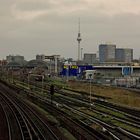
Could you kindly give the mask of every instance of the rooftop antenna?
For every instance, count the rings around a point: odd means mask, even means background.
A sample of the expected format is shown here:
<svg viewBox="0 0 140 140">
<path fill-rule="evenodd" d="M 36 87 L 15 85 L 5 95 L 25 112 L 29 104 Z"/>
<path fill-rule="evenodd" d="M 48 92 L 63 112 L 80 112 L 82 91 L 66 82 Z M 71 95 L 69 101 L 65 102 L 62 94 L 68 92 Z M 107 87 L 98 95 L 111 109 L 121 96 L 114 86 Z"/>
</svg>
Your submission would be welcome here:
<svg viewBox="0 0 140 140">
<path fill-rule="evenodd" d="M 82 41 L 81 37 L 80 28 L 80 19 L 79 17 L 78 30 L 78 35 L 77 39 L 78 43 L 78 62 L 80 59 L 80 42 Z"/>
</svg>

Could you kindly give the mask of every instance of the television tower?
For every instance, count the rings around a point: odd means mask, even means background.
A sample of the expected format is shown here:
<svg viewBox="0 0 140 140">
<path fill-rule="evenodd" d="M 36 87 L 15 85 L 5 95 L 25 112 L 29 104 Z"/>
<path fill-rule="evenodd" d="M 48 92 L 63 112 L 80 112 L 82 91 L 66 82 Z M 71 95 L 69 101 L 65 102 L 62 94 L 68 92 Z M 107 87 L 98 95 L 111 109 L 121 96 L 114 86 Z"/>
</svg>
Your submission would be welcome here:
<svg viewBox="0 0 140 140">
<path fill-rule="evenodd" d="M 80 28 L 80 19 L 79 17 L 79 22 L 78 27 L 79 25 L 78 35 L 77 39 L 78 43 L 78 62 L 80 59 L 80 42 L 82 41 L 81 37 Z"/>
</svg>

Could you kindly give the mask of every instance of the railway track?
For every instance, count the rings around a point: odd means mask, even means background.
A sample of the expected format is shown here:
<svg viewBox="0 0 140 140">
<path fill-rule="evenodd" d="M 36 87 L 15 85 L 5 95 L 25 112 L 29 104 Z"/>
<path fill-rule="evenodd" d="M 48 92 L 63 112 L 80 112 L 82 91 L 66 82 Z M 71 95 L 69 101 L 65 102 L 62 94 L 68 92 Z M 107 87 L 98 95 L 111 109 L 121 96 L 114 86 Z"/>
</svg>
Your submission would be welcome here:
<svg viewBox="0 0 140 140">
<path fill-rule="evenodd" d="M 135 117 L 140 118 L 140 110 L 133 109 L 124 107 L 110 103 L 103 101 L 95 100 L 96 103 L 109 107 L 117 110 L 131 115 L 132 117 L 133 115 L 135 119 L 137 118 Z"/>
<path fill-rule="evenodd" d="M 130 140 L 133 139 L 131 140 L 139 139 L 140 137 L 136 137 L 138 136 L 131 134 L 133 133 L 129 133 L 129 132 L 122 129 L 118 127 L 112 126 L 98 119 L 91 116 L 89 117 L 89 115 L 85 115 L 86 114 L 77 110 L 76 112 L 80 112 L 80 114 L 84 114 L 85 117 L 85 118 L 89 118 L 90 122 L 91 123 L 98 123 L 103 126 L 106 130 L 107 136 L 108 134 L 108 138 L 109 140 L 109 135 L 112 136 L 112 139 L 119 139 L 117 140 L 122 139 Z M 38 96 L 38 100 L 40 98 L 42 101 L 43 100 L 43 103 L 45 100 L 45 104 L 43 105 L 46 105 L 46 100 L 43 99 L 42 100 L 40 96 L 39 98 Z M 63 109 L 65 105 L 60 105 L 60 104 L 58 105 L 62 106 Z M 58 103 L 54 101 L 54 104 L 56 104 Z M 35 96 L 29 95 L 33 97 Z M 67 110 L 71 110 L 70 108 Z M 76 111 L 72 112 L 75 113 L 75 112 Z M 72 110 L 74 110 L 73 108 Z M 90 129 L 89 127 L 88 129 Z M 48 105 L 47 106 L 48 108 Z M 79 113 L 78 114 L 79 116 Z M 87 119 L 86 120 L 87 122 Z M 89 124 L 89 121 L 88 122 Z"/>
<path fill-rule="evenodd" d="M 5 112 L 6 112 L 5 114 L 7 115 L 7 119 L 9 126 L 8 124 L 9 130 L 9 137 L 10 135 L 9 139 L 14 140 L 14 139 L 16 140 L 20 139 L 18 140 L 32 140 L 32 139 L 29 129 L 25 120 L 22 114 L 18 109 L 13 103 L 13 102 L 8 99 L 4 96 L 2 92 L 0 92 L 1 105 L 3 106 Z M 6 135 L 5 133 L 4 135 Z"/>
<path fill-rule="evenodd" d="M 118 113 L 122 114 L 127 117 L 126 121 L 131 121 L 140 125 L 140 110 L 133 109 L 124 107 L 110 103 L 104 101 L 100 101 L 100 100 L 95 99 L 91 101 L 96 105 L 98 105 L 102 107 L 103 108 L 105 108 L 112 111 L 118 112 Z M 85 97 L 83 98 L 82 96 L 78 96 L 74 94 L 73 96 L 73 94 L 71 95 L 67 94 L 64 92 L 61 93 L 61 91 L 57 92 L 60 93 L 62 95 L 64 95 L 64 97 L 70 97 L 76 99 L 77 99 L 86 103 L 89 104 L 89 99 Z M 108 113 L 104 111 L 104 112 L 100 110 L 100 112 L 107 113 L 105 114 L 111 115 L 111 114 L 112 113 Z M 118 119 L 122 119 L 120 118 L 118 117 Z M 114 116 L 112 115 L 114 117 L 116 116 Z"/>
<path fill-rule="evenodd" d="M 13 117 L 12 121 L 16 123 L 12 124 L 14 123 L 10 123 L 10 127 L 12 127 L 12 129 L 10 130 L 17 129 L 18 133 L 14 131 L 15 132 L 11 133 L 12 137 L 11 140 L 29 140 L 27 139 L 35 140 L 37 139 L 44 140 L 48 139 L 53 140 L 58 140 L 60 139 L 65 140 L 64 136 L 60 138 L 61 137 L 57 137 L 55 133 L 51 130 L 47 124 L 43 122 L 41 118 L 35 113 L 37 112 L 32 111 L 32 109 L 25 104 L 24 104 L 18 100 L 15 96 L 13 96 L 15 93 L 11 96 L 10 93 L 11 92 L 13 93 L 13 91 L 10 91 L 6 88 L 4 86 L 5 90 L 4 95 L 1 91 L 0 94 L 2 101 L 3 99 L 3 104 L 2 104 L 4 107 L 4 101 L 6 105 L 7 103 L 9 108 L 10 106 L 10 110 L 11 108 L 13 113 L 15 117 L 15 118 Z M 2 89 L 1 87 L 2 91 L 4 91 L 3 88 Z M 11 111 L 9 115 L 13 114 L 11 113 Z M 17 134 L 19 134 L 18 138 L 17 135 Z M 16 126 L 13 124 L 17 124 Z M 9 95 L 6 94 L 9 93 Z M 61 135 L 59 134 L 58 134 L 59 136 Z M 15 120 L 16 117 L 16 122 Z M 9 96 L 10 95 L 10 98 Z"/>
<path fill-rule="evenodd" d="M 115 115 L 111 114 L 110 111 L 115 112 L 117 112 L 127 117 L 126 121 L 131 121 L 129 122 L 133 121 L 132 122 L 140 124 L 139 121 L 140 123 L 140 121 L 139 117 L 134 116 L 134 113 L 133 115 L 129 114 L 126 110 L 128 109 L 125 109 L 125 112 L 119 110 L 119 106 L 118 109 L 116 109 L 112 106 L 108 106 L 110 105 L 106 106 L 107 105 L 101 103 L 104 101 L 100 101 L 100 103 L 99 104 L 98 100 L 92 100 L 93 104 L 94 102 L 95 107 L 96 105 L 102 108 L 105 108 L 108 112 L 101 110 L 99 110 L 95 108 L 93 109 L 99 113 L 103 113 L 107 115 L 112 115 L 110 116 L 115 117 Z M 72 97 L 68 95 L 64 94 L 65 95 L 61 94 L 59 95 L 61 96 L 58 96 L 59 99 L 65 102 L 65 101 L 66 100 L 69 102 L 71 102 L 71 104 L 74 103 L 72 104 L 79 105 L 77 104 L 78 102 L 80 106 L 81 104 L 81 106 L 84 105 L 87 107 L 90 107 L 90 104 L 88 100 L 84 99 L 80 98 L 82 97 L 75 96 L 73 97 L 72 95 Z M 118 117 L 118 119 L 123 119 L 120 117 Z M 65 100 L 62 100 L 64 99 L 65 99 Z"/>
<path fill-rule="evenodd" d="M 18 100 L 14 97 L 15 101 L 16 99 L 19 107 L 24 113 L 28 119 L 30 119 L 30 121 L 31 121 L 34 128 L 34 130 L 35 128 L 37 132 L 38 130 L 38 137 L 39 135 L 41 140 L 43 139 L 47 139 L 56 140 L 63 139 L 63 140 L 65 139 L 64 136 L 60 135 L 60 131 L 59 134 L 55 129 L 55 134 L 53 131 L 54 131 L 54 127 L 52 131 L 51 129 L 50 126 L 42 120 L 42 118 L 37 114 L 35 110 L 31 109 L 29 105 L 27 106 L 25 103 Z M 31 119 L 29 118 L 33 118 Z M 57 132 L 57 136 L 56 134 Z"/>
<path fill-rule="evenodd" d="M 131 140 L 135 139 L 139 139 L 139 137 L 136 137 L 138 136 L 131 134 L 133 133 L 128 133 L 128 132 L 122 129 L 118 128 L 114 126 L 114 127 L 108 124 L 107 124 L 104 122 L 100 120 L 98 120 L 98 119 L 91 116 L 90 117 L 90 122 L 93 123 L 93 122 L 96 123 L 100 123 L 106 130 L 107 136 L 108 134 L 108 138 L 109 140 L 109 135 L 112 136 L 113 139 L 125 139 L 129 140 L 133 139 Z M 79 113 L 84 114 L 85 118 L 88 118 L 89 116 L 90 115 L 85 115 L 85 113 L 78 111 L 76 111 L 77 112 L 81 112 Z M 62 107 L 66 106 L 64 104 L 63 103 Z M 67 110 L 72 110 L 70 108 Z M 40 98 L 42 97 L 38 97 L 38 99 Z M 75 113 L 75 110 L 74 112 L 72 113 Z M 55 104 L 57 104 L 56 102 Z M 45 103 L 46 105 L 46 102 Z M 89 124 L 89 121 L 88 122 Z"/>
<path fill-rule="evenodd" d="M 123 136 L 124 134 L 127 138 L 129 135 L 130 140 L 131 138 L 136 139 L 140 137 L 136 137 L 138 136 L 131 134 L 133 133 L 129 133 L 129 132 L 124 130 L 120 128 L 113 128 L 112 132 L 111 130 L 109 130 L 109 127 L 108 129 L 109 131 L 107 132 L 113 135 L 112 136 L 114 135 L 114 138 L 116 136 L 116 140 L 118 138 L 119 140 L 119 137 L 117 137 L 118 134 L 120 137 L 120 133 L 122 133 L 122 138 L 121 139 L 125 137 Z M 128 111 L 127 114 L 124 115 L 127 115 L 128 115 L 132 122 L 133 119 L 138 119 L 134 122 L 133 120 L 133 124 L 134 123 L 139 120 L 139 118 L 132 115 L 129 115 Z M 112 107 L 111 105 L 111 107 L 109 106 L 108 105 L 106 106 L 106 105 L 101 103 L 102 101 L 97 102 L 99 101 L 97 100 L 96 104 L 104 105 L 106 107 L 110 107 L 110 109 L 114 109 L 113 110 L 115 109 L 116 112 L 117 109 Z M 118 111 L 123 113 L 124 114 L 124 112 L 119 110 L 119 109 L 118 107 Z M 86 101 L 89 106 L 89 103 L 84 99 L 84 101 Z M 126 122 L 127 124 L 128 119 Z M 81 101 L 81 98 L 80 99 Z"/>
<path fill-rule="evenodd" d="M 1 97 L 0 99 L 0 120 L 2 120 L 4 121 L 0 121 L 0 133 L 1 131 L 0 135 L 0 139 L 3 140 L 10 140 L 11 138 L 10 132 L 10 128 L 7 116 L 6 117 L 6 113 L 3 107 L 1 101 Z"/>
<path fill-rule="evenodd" d="M 103 105 L 111 107 L 120 111 L 125 112 L 132 115 L 136 114 L 135 117 L 136 115 L 139 119 L 140 115 L 140 110 L 133 108 L 125 107 L 115 104 L 105 101 L 104 97 L 101 97 L 101 99 L 99 95 L 99 97 L 95 95 L 94 96 L 94 92 L 92 96 L 93 97 L 97 99 L 92 99 L 92 101 Z M 80 93 L 80 91 L 76 91 L 67 89 L 67 90 L 62 91 L 64 90 L 56 91 L 56 92 L 66 96 L 69 96 L 73 98 L 77 98 L 86 102 L 89 102 L 89 98 L 87 93 L 83 92 Z M 72 91 L 71 93 L 70 95 L 70 91 Z"/>
<path fill-rule="evenodd" d="M 64 112 L 58 111 L 59 110 L 53 107 L 52 106 L 52 105 L 45 103 L 44 104 L 46 107 L 47 105 L 47 110 L 56 116 L 57 116 L 57 117 L 65 127 L 68 130 L 77 138 L 75 139 L 82 140 L 80 139 L 85 140 L 104 140 L 108 138 L 106 138 L 101 134 L 96 131 L 92 132 L 91 133 L 88 129 L 84 128 L 84 126 L 79 124 L 75 121 L 66 116 L 66 114 Z M 22 106 L 27 106 L 25 105 L 20 105 L 22 104 L 18 101 L 15 100 L 18 100 L 14 98 L 16 97 L 10 95 L 10 97 L 13 101 L 14 99 L 14 102 L 18 102 L 16 103 L 19 108 L 21 107 L 23 109 L 27 112 L 27 109 Z M 12 94 L 10 93 L 9 92 L 7 88 L 3 87 L 7 93 Z M 29 116 L 33 119 L 31 113 Z M 16 93 L 12 93 L 13 95 Z M 36 122 L 35 120 L 34 122 Z M 52 139 L 51 137 L 50 139 Z"/>
<path fill-rule="evenodd" d="M 83 127 L 83 124 L 78 124 L 80 123 L 74 120 L 70 118 L 72 117 L 68 117 L 69 115 L 65 112 L 61 110 L 59 110 L 56 106 L 51 104 L 51 101 L 48 102 L 48 101 L 38 96 L 37 98 L 37 96 L 29 95 L 33 101 L 33 102 L 37 102 L 34 100 L 37 100 L 41 102 L 41 106 L 48 106 L 45 108 L 44 109 L 48 111 L 55 116 L 56 116 L 56 117 L 67 129 L 68 130 L 79 140 L 79 139 L 88 140 L 106 140 L 107 138 L 105 136 L 94 130 L 93 129 L 91 133 L 88 128 L 85 128 L 85 124 Z"/>
<path fill-rule="evenodd" d="M 114 115 L 109 112 L 108 112 L 101 110 L 97 108 L 96 109 L 96 105 L 98 105 L 100 107 L 108 109 L 107 111 L 110 109 L 110 110 L 114 112 L 118 112 L 118 110 L 112 108 L 108 108 L 105 106 L 103 106 L 99 104 L 95 103 L 93 107 L 92 105 L 92 108 L 94 112 L 103 116 L 109 116 L 121 122 L 125 122 L 124 123 L 132 125 L 138 128 L 140 128 L 140 120 L 139 118 L 125 113 L 121 111 L 119 113 L 123 116 L 120 116 Z M 61 96 L 60 96 L 55 99 L 59 98 L 58 100 L 61 102 L 63 102 L 67 104 L 69 101 L 69 105 L 70 104 L 74 106 L 80 106 L 78 107 L 82 106 L 80 107 L 84 106 L 88 108 L 90 107 L 90 106 L 89 102 L 85 102 L 77 100 L 78 99 L 74 100 L 70 100 L 72 99 L 67 97 Z"/>
<path fill-rule="evenodd" d="M 67 106 L 64 106 L 67 108 L 71 110 L 72 112 L 77 114 L 85 118 L 86 120 L 86 122 L 87 120 L 90 125 L 90 123 L 92 124 L 94 122 L 102 126 L 103 130 L 108 136 L 108 137 L 110 136 L 114 139 L 126 139 L 128 140 L 135 139 L 135 137 L 131 137 L 133 136 L 127 134 L 122 131 L 120 131 L 117 127 L 113 126 L 111 126 L 111 125 L 104 122 L 96 118 L 95 118 L 92 116 L 88 114 L 83 113 L 83 112 L 71 107 Z"/>
<path fill-rule="evenodd" d="M 74 107 L 73 104 L 72 104 L 66 100 L 65 102 L 63 98 L 63 102 L 60 98 L 56 101 L 60 101 L 59 104 L 60 102 L 65 103 L 62 105 L 66 107 L 70 109 L 69 110 L 73 111 L 73 113 L 79 113 L 77 114 L 82 115 L 86 118 L 89 118 L 88 124 L 89 122 L 89 124 L 93 122 L 99 123 L 100 124 L 107 129 L 110 134 L 112 134 L 112 137 L 114 134 L 114 138 L 115 137 L 117 133 L 117 137 L 121 139 L 127 139 L 125 138 L 129 139 L 133 138 L 134 139 L 140 138 L 139 135 L 137 138 L 137 135 L 133 135 L 133 133 L 129 133 L 128 131 L 125 131 L 125 134 L 124 131 L 120 131 L 123 130 L 123 129 L 120 130 L 119 127 L 117 127 L 108 123 L 105 123 L 105 121 L 103 121 L 100 119 L 98 119 L 98 118 L 88 114 L 79 110 L 79 109 L 77 110 L 74 104 Z M 95 112 L 95 110 L 93 108 L 89 109 L 91 110 L 93 109 L 94 114 Z M 88 108 L 87 109 L 88 111 Z M 87 122 L 87 119 L 86 120 Z"/>
</svg>

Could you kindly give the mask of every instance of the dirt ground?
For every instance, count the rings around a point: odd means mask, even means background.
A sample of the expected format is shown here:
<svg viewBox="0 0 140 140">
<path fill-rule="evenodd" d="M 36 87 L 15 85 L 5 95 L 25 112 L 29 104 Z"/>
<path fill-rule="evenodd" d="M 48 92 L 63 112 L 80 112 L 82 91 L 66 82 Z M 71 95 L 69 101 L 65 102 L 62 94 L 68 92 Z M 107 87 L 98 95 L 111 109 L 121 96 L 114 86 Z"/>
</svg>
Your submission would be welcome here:
<svg viewBox="0 0 140 140">
<path fill-rule="evenodd" d="M 126 106 L 133 107 L 140 109 L 140 91 L 139 93 L 134 91 L 129 91 L 125 89 L 121 89 L 114 87 L 105 86 L 97 85 L 92 85 L 91 88 L 91 93 L 97 95 L 104 96 L 108 98 L 109 97 L 108 101 L 119 104 Z M 90 92 L 90 88 L 89 83 L 75 82 L 69 82 L 68 84 L 70 88 L 81 91 L 87 92 L 88 95 Z"/>
</svg>

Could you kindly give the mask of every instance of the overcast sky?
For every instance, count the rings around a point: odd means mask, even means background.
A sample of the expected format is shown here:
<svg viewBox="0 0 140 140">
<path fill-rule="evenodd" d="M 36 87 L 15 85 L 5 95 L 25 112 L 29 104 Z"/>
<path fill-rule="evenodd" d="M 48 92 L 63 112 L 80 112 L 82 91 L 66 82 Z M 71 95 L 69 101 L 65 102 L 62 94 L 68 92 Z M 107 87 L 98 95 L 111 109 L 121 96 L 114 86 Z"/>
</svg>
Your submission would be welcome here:
<svg viewBox="0 0 140 140">
<path fill-rule="evenodd" d="M 118 48 L 134 48 L 134 57 L 139 59 L 140 55 L 140 0 L 0 0 L 0 59 L 4 58 L 10 54 L 17 55 L 15 54 L 24 55 L 26 60 L 35 58 L 35 54 L 44 54 L 49 55 L 58 54 L 64 57 L 73 57 L 75 60 L 77 57 L 77 44 L 78 20 L 79 16 L 81 20 L 81 31 L 82 39 L 81 46 L 83 49 L 83 53 L 97 53 L 98 49 L 98 45 L 102 43 L 111 43 L 116 44 Z"/>
</svg>

